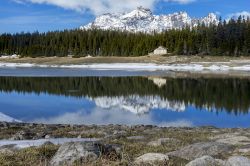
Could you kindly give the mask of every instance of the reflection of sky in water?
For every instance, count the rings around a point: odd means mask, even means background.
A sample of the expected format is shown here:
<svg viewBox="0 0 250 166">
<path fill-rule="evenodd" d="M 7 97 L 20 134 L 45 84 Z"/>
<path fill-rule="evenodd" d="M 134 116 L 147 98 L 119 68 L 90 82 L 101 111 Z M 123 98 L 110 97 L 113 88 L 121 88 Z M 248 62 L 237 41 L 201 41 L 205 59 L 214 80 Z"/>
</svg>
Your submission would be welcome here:
<svg viewBox="0 0 250 166">
<path fill-rule="evenodd" d="M 224 111 L 216 113 L 216 110 L 212 112 L 202 109 L 196 109 L 193 105 L 186 106 L 182 112 L 173 110 L 176 107 L 163 107 L 156 108 L 155 106 L 151 106 L 150 111 L 146 113 L 137 115 L 121 107 L 114 104 L 112 107 L 105 108 L 96 105 L 95 101 L 84 98 L 67 97 L 63 96 L 50 95 L 42 93 L 38 95 L 33 93 L 19 94 L 13 92 L 10 93 L 0 92 L 0 112 L 13 118 L 27 122 L 57 123 L 93 124 L 149 124 L 167 126 L 199 126 L 208 125 L 220 127 L 248 127 L 250 126 L 249 122 L 250 116 L 249 114 L 241 114 L 236 116 L 232 113 L 230 114 Z M 143 105 L 142 101 L 139 105 Z"/>
</svg>

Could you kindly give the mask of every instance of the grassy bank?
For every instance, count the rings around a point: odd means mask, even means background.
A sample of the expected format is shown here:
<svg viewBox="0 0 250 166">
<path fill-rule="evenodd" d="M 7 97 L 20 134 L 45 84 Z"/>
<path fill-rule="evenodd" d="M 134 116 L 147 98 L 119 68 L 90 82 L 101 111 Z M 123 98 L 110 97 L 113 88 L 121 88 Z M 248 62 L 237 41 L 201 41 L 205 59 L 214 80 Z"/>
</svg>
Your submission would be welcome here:
<svg viewBox="0 0 250 166">
<path fill-rule="evenodd" d="M 215 156 L 220 159 L 226 159 L 232 155 L 242 155 L 250 158 L 250 148 L 244 151 L 240 149 L 246 149 L 246 145 L 250 144 L 250 137 L 249 133 L 250 129 L 244 129 L 240 128 L 234 129 L 220 129 L 212 127 L 183 128 L 148 126 L 139 125 L 137 126 L 113 125 L 100 126 L 94 125 L 87 126 L 85 125 L 54 125 L 32 124 L 24 124 L 0 123 L 0 133 L 1 139 L 16 139 L 16 136 L 22 133 L 23 139 L 40 139 L 49 135 L 50 138 L 63 138 L 61 137 L 74 138 L 78 137 L 87 138 L 100 138 L 102 143 L 109 144 L 115 144 L 122 145 L 123 148 L 122 153 L 122 158 L 118 159 L 113 156 L 101 156 L 95 162 L 87 163 L 87 165 L 132 165 L 135 158 L 147 153 L 160 153 L 165 154 L 174 151 L 191 144 L 202 142 L 223 142 L 234 146 L 235 150 L 232 152 L 225 152 Z M 58 145 L 46 144 L 41 146 L 17 150 L 13 150 L 6 148 L 9 150 L 3 152 L 3 147 L 0 147 L 0 165 L 28 165 L 47 165 L 51 159 L 55 154 L 59 147 Z M 162 165 L 184 165 L 190 161 L 181 158 L 172 156 L 168 161 L 160 162 L 157 164 Z M 84 165 L 80 161 L 75 163 L 75 165 Z M 159 143 L 159 139 L 163 139 L 164 141 Z"/>
</svg>

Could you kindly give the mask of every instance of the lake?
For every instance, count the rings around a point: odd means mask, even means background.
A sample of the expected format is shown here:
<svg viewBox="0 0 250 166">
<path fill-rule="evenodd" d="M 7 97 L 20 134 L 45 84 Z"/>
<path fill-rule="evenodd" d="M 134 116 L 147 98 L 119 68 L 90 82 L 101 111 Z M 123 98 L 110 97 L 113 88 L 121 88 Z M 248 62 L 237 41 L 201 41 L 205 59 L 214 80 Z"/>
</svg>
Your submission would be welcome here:
<svg viewBox="0 0 250 166">
<path fill-rule="evenodd" d="M 125 124 L 129 125 L 142 124 L 146 124 L 162 126 L 189 126 L 187 127 L 202 126 L 231 127 L 250 127 L 250 116 L 249 112 L 250 104 L 250 78 L 207 78 L 203 77 L 195 78 L 175 78 L 162 75 L 158 73 L 152 73 L 148 75 L 144 72 L 135 72 L 114 71 L 108 76 L 107 71 L 96 72 L 83 71 L 78 76 L 76 71 L 68 70 L 61 75 L 63 69 L 54 70 L 50 69 L 29 69 L 24 76 L 16 70 L 12 69 L 1 69 L 0 86 L 0 120 L 30 122 L 52 124 L 56 123 L 71 124 Z M 71 71 L 75 74 L 70 75 Z"/>
</svg>

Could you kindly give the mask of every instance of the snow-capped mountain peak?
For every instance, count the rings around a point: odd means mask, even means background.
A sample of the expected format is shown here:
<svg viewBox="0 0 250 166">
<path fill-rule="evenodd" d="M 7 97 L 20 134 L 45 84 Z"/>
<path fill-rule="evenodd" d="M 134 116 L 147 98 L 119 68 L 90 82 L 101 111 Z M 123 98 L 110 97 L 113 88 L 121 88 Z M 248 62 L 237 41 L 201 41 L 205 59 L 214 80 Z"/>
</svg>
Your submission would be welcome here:
<svg viewBox="0 0 250 166">
<path fill-rule="evenodd" d="M 151 10 L 143 8 L 144 7 L 138 7 L 137 9 L 132 11 L 133 12 L 127 13 L 121 16 L 122 19 L 131 18 L 147 18 L 152 16 L 152 14 Z"/>
<path fill-rule="evenodd" d="M 89 100 L 94 101 L 96 105 L 97 106 L 101 108 L 108 109 L 108 110 L 112 108 L 118 110 L 122 110 L 130 112 L 139 115 L 149 113 L 151 110 L 156 109 L 163 109 L 171 111 L 182 112 L 184 112 L 186 108 L 184 102 L 170 101 L 166 100 L 168 99 L 163 99 L 159 96 L 147 96 L 131 95 L 129 96 L 124 96 L 110 97 L 106 96 L 93 98 L 89 98 Z"/>
<path fill-rule="evenodd" d="M 205 17 L 200 21 L 203 23 L 207 26 L 209 26 L 211 24 L 215 25 L 219 24 L 219 20 L 217 19 L 217 15 L 213 13 L 209 13 L 207 17 Z"/>
<path fill-rule="evenodd" d="M 138 8 L 130 12 L 121 14 L 122 13 L 114 14 L 106 13 L 96 18 L 93 22 L 79 28 L 82 29 L 92 29 L 113 30 L 117 30 L 135 32 L 144 32 L 148 33 L 155 32 L 162 32 L 163 30 L 176 29 L 181 29 L 187 26 L 194 27 L 198 25 L 198 23 L 203 23 L 207 26 L 211 24 L 218 24 L 217 16 L 213 13 L 209 13 L 206 17 L 198 19 L 190 17 L 187 12 L 183 11 L 171 14 L 165 15 L 153 15 L 150 9 L 146 9 L 142 7 L 138 7 Z"/>
</svg>

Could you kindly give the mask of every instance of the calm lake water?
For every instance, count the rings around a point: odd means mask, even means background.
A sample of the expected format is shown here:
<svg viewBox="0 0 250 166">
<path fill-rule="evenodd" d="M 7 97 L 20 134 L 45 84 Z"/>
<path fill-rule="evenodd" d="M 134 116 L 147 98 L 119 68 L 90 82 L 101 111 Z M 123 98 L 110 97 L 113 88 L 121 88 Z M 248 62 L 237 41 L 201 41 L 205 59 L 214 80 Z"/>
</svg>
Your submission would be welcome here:
<svg viewBox="0 0 250 166">
<path fill-rule="evenodd" d="M 80 124 L 126 124 L 130 125 L 137 124 L 150 124 L 164 126 L 205 126 L 228 127 L 250 127 L 250 78 L 189 78 L 180 78 L 140 76 L 115 77 L 116 73 L 111 77 L 104 77 L 98 76 L 86 77 L 26 77 L 0 76 L 0 114 L 25 122 Z"/>
</svg>

